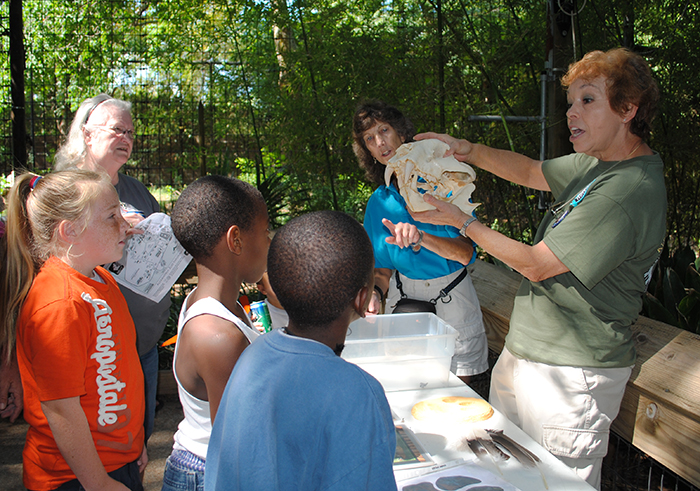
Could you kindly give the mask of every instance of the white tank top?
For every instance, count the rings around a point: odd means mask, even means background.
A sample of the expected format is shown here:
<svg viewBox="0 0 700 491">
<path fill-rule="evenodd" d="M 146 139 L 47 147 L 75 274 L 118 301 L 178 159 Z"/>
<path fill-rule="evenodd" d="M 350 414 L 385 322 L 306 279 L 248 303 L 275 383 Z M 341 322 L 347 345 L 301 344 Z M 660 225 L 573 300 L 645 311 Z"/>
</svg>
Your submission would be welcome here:
<svg viewBox="0 0 700 491">
<path fill-rule="evenodd" d="M 183 410 L 184 418 L 179 425 L 174 437 L 174 443 L 173 448 L 179 450 L 185 450 L 205 460 L 212 427 L 209 402 L 196 398 L 185 389 L 180 382 L 175 368 L 179 343 L 177 342 L 173 359 L 173 372 L 178 388 L 179 397 Z M 194 317 L 205 314 L 217 316 L 235 324 L 251 343 L 261 334 L 252 328 L 231 312 L 217 300 L 211 297 L 200 299 L 191 306 L 187 303 L 194 290 L 186 299 L 180 314 L 178 324 L 178 335 L 181 333 L 186 323 Z"/>
</svg>

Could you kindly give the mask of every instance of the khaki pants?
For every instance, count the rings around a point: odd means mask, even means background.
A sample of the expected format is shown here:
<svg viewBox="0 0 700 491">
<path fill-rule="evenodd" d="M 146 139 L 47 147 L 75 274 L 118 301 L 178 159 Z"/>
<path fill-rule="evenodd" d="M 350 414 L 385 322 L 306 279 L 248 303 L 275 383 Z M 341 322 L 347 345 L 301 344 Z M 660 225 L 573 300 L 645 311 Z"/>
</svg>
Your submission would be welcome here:
<svg viewBox="0 0 700 491">
<path fill-rule="evenodd" d="M 490 403 L 509 419 L 593 486 L 600 490 L 602 461 L 607 452 L 610 426 L 618 412 L 627 382 L 631 374 L 632 367 L 618 368 L 589 368 L 554 366 L 516 358 L 505 347 L 492 373 L 490 396 Z"/>
</svg>

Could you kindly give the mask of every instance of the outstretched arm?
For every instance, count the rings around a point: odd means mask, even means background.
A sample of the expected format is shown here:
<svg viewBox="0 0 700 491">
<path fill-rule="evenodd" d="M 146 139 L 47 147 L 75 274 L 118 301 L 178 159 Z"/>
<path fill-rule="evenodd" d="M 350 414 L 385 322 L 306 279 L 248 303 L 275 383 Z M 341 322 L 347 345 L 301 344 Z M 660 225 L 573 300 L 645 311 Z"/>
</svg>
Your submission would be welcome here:
<svg viewBox="0 0 700 491">
<path fill-rule="evenodd" d="M 431 132 L 417 134 L 414 140 L 437 139 L 447 143 L 449 148 L 444 156 L 454 155 L 457 160 L 465 162 L 480 168 L 511 182 L 538 190 L 549 191 L 550 189 L 542 171 L 542 161 L 537 161 L 518 153 L 505 150 L 496 149 L 483 145 L 475 144 L 463 139 L 457 139 L 448 135 Z"/>
<path fill-rule="evenodd" d="M 473 247 L 472 242 L 463 237 L 439 237 L 423 231 L 423 237 L 419 245 L 447 259 L 459 262 L 466 265 L 470 262 L 473 254 Z M 381 221 L 389 231 L 391 236 L 385 239 L 387 243 L 395 245 L 401 248 L 410 247 L 415 244 L 420 240 L 420 233 L 417 227 L 413 224 L 402 222 L 395 224 L 386 218 Z"/>
<path fill-rule="evenodd" d="M 570 271 L 542 241 L 533 246 L 518 242 L 474 220 L 466 229 L 466 234 L 476 242 L 484 250 L 505 263 L 533 282 L 538 282 L 565 272 Z M 456 206 L 450 203 L 446 203 L 426 194 L 423 199 L 437 209 L 423 212 L 411 213 L 415 220 L 442 225 L 449 225 L 459 228 L 470 217 Z"/>
</svg>

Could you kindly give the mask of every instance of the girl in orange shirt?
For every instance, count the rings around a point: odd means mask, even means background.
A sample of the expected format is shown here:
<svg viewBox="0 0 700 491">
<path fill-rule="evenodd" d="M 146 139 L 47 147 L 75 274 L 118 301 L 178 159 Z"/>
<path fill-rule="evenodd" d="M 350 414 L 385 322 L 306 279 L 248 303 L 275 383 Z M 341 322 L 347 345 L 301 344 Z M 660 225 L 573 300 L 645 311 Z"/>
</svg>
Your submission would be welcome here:
<svg viewBox="0 0 700 491">
<path fill-rule="evenodd" d="M 42 178 L 27 173 L 19 177 L 9 196 L 7 229 L 8 233 L 8 257 L 3 300 L 7 314 L 4 326 L 17 326 L 17 354 L 24 392 L 24 417 L 29 425 L 23 456 L 24 487 L 34 491 L 65 490 L 142 490 L 140 474 L 147 462 L 143 430 L 144 400 L 143 378 L 136 348 L 136 335 L 126 302 L 111 275 L 99 265 L 120 259 L 131 229 L 122 217 L 117 193 L 104 175 L 93 172 L 74 170 L 49 174 Z"/>
</svg>

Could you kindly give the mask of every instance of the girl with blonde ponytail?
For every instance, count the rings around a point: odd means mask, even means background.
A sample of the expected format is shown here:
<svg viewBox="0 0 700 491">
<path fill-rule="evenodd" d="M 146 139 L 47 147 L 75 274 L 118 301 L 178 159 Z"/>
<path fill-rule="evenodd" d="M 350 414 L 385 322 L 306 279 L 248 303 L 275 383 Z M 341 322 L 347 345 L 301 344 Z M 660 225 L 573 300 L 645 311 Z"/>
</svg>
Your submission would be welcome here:
<svg viewBox="0 0 700 491">
<path fill-rule="evenodd" d="M 2 303 L 4 309 L 3 341 L 13 344 L 16 325 L 16 351 L 24 392 L 24 418 L 30 426 L 23 454 L 23 477 L 25 487 L 36 491 L 92 489 L 109 490 L 142 490 L 140 475 L 147 462 L 143 428 L 144 398 L 143 377 L 136 348 L 136 333 L 125 300 L 112 276 L 99 265 L 120 259 L 131 229 L 122 217 L 117 193 L 105 174 L 79 170 L 69 170 L 40 177 L 28 173 L 19 177 L 9 195 L 7 221 L 7 258 Z"/>
</svg>

